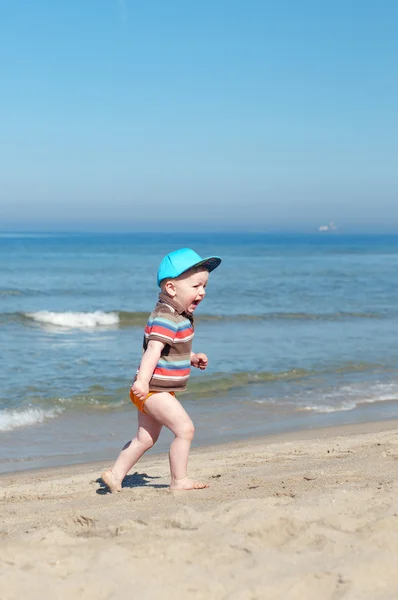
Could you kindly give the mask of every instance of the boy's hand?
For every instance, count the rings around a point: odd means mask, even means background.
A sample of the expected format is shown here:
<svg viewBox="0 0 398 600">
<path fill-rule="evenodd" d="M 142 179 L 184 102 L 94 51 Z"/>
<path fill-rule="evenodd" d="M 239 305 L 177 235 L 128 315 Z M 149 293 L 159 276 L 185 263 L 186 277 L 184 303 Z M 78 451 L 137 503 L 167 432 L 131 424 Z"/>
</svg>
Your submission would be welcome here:
<svg viewBox="0 0 398 600">
<path fill-rule="evenodd" d="M 200 353 L 194 354 L 196 353 L 192 353 L 191 356 L 191 365 L 196 368 L 198 368 L 202 370 L 205 370 L 208 364 L 208 359 L 206 355 L 207 354 Z"/>
<path fill-rule="evenodd" d="M 131 387 L 132 392 L 141 400 L 145 400 L 149 392 L 149 384 L 144 382 L 140 381 L 137 379 Z"/>
</svg>

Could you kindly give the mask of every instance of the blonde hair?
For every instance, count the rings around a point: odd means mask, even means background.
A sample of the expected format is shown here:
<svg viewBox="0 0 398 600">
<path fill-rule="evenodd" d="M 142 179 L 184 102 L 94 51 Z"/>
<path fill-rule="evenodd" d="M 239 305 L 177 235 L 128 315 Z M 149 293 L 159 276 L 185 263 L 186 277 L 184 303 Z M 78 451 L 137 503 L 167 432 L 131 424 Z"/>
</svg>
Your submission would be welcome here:
<svg viewBox="0 0 398 600">
<path fill-rule="evenodd" d="M 160 287 L 163 292 L 167 293 L 165 288 L 167 283 L 171 281 L 176 281 L 187 278 L 196 273 L 202 271 L 207 271 L 207 269 L 202 265 L 198 265 L 200 266 L 195 266 L 190 268 L 182 273 L 178 276 L 173 278 L 167 278 L 163 279 L 160 283 Z"/>
</svg>

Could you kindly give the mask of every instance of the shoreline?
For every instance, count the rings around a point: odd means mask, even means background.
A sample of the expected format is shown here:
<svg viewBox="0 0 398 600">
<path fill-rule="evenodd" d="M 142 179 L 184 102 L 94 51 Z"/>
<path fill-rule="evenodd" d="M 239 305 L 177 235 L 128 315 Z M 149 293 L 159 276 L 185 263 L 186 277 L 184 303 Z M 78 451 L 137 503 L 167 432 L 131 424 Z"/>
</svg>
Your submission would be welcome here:
<svg viewBox="0 0 398 600">
<path fill-rule="evenodd" d="M 385 420 L 367 421 L 353 424 L 327 425 L 320 427 L 267 433 L 262 436 L 247 437 L 221 442 L 217 444 L 209 444 L 193 447 L 190 454 L 195 454 L 203 452 L 217 452 L 228 451 L 231 447 L 235 448 L 271 444 L 275 444 L 287 442 L 299 442 L 312 439 L 323 440 L 333 437 L 347 437 L 354 435 L 377 433 L 398 429 L 398 419 L 387 419 Z M 54 472 L 75 473 L 82 471 L 100 468 L 106 463 L 111 463 L 116 459 L 116 455 L 108 459 L 104 459 L 66 464 L 37 467 L 5 472 L 0 472 L 0 483 L 7 478 L 25 478 L 31 473 L 33 478 L 39 476 L 50 475 Z M 152 450 L 146 453 L 135 466 L 133 470 L 143 461 L 148 462 L 162 458 L 167 458 L 167 450 L 157 450 L 156 445 Z"/>
<path fill-rule="evenodd" d="M 4 457 L 0 463 L 0 475 L 50 468 L 63 468 L 69 465 L 89 464 L 93 462 L 114 461 L 123 446 L 136 432 L 136 414 L 127 402 L 126 405 L 105 415 L 100 412 L 83 412 L 79 414 L 67 413 L 54 420 L 29 427 L 24 436 L 26 448 L 32 447 L 33 451 L 29 457 L 20 456 L 21 451 L 15 443 L 16 431 L 4 432 L 0 441 L 0 454 Z M 193 403 L 188 409 L 197 427 L 192 449 L 205 448 L 241 441 L 247 443 L 258 438 L 291 435 L 298 436 L 302 432 L 309 432 L 337 427 L 353 427 L 375 423 L 388 423 L 398 420 L 398 403 L 394 400 L 381 403 L 364 403 L 361 407 L 348 411 L 337 411 L 329 413 L 298 413 L 294 415 L 279 415 L 277 419 L 269 418 L 261 413 L 245 414 L 244 407 L 239 406 L 232 422 L 227 422 L 225 428 L 220 428 L 219 416 L 224 408 L 221 404 L 217 407 L 216 420 L 212 420 L 208 406 L 201 413 L 202 405 Z M 149 455 L 167 452 L 173 436 L 167 429 L 163 428 L 161 435 L 156 445 Z"/>
<path fill-rule="evenodd" d="M 109 494 L 99 478 L 107 463 L 103 461 L 0 475 L 0 507 L 3 517 L 0 526 L 0 584 L 4 600 L 14 600 L 29 594 L 30 598 L 52 597 L 97 600 L 131 594 L 132 584 L 137 597 L 149 600 L 160 597 L 165 600 L 201 599 L 216 600 L 251 600 L 263 598 L 298 600 L 344 599 L 394 600 L 398 586 L 398 575 L 395 556 L 398 549 L 397 480 L 398 442 L 398 423 L 394 420 L 286 433 L 193 449 L 190 462 L 190 475 L 211 483 L 208 489 L 188 492 L 170 492 L 168 461 L 163 453 L 144 456 L 126 478 L 122 494 Z"/>
</svg>

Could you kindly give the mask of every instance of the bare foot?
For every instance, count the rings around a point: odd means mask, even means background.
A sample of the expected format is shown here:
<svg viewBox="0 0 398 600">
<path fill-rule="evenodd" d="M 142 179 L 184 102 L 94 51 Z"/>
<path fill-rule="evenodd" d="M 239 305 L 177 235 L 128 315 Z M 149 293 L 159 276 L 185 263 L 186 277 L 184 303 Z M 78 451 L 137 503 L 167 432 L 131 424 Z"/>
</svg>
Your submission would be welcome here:
<svg viewBox="0 0 398 600">
<path fill-rule="evenodd" d="M 108 487 L 111 493 L 112 492 L 121 492 L 122 490 L 122 482 L 117 479 L 116 478 L 114 474 L 112 469 L 107 469 L 109 470 L 102 472 L 101 477 L 104 482 Z"/>
<path fill-rule="evenodd" d="M 179 480 L 175 480 L 171 482 L 170 489 L 172 491 L 186 491 L 196 489 L 202 489 L 210 487 L 208 484 L 195 481 L 187 477 Z"/>
</svg>

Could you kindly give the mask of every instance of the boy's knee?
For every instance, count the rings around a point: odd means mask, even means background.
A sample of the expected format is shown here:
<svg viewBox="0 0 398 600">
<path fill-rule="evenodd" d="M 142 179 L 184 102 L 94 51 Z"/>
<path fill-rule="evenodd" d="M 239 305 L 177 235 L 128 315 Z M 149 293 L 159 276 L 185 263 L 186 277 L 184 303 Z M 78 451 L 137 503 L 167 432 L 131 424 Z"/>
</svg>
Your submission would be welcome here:
<svg viewBox="0 0 398 600">
<path fill-rule="evenodd" d="M 192 440 L 194 436 L 195 430 L 194 426 L 192 422 L 193 421 L 188 421 L 180 425 L 178 430 L 177 435 L 185 439 Z"/>
</svg>

